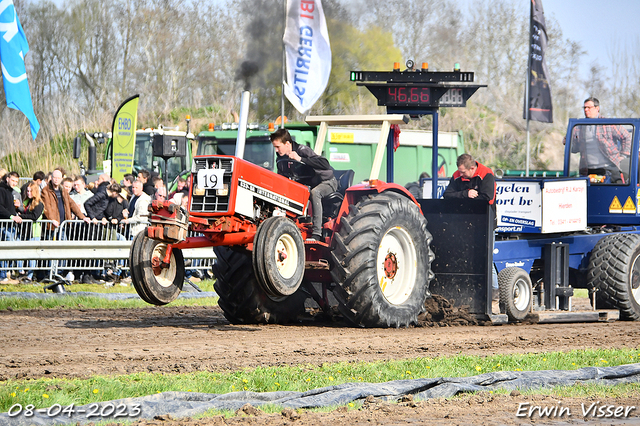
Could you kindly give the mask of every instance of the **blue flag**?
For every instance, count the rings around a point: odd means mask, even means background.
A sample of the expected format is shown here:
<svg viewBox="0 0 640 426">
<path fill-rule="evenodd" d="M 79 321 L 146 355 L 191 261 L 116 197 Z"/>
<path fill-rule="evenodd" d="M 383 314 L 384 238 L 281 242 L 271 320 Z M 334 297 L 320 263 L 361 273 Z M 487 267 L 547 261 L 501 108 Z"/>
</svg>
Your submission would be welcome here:
<svg viewBox="0 0 640 426">
<path fill-rule="evenodd" d="M 34 112 L 25 67 L 24 58 L 29 49 L 25 34 L 16 14 L 13 0 L 0 0 L 0 62 L 4 84 L 4 89 L 8 107 L 19 110 L 28 118 L 33 139 L 35 139 L 40 127 Z"/>
</svg>

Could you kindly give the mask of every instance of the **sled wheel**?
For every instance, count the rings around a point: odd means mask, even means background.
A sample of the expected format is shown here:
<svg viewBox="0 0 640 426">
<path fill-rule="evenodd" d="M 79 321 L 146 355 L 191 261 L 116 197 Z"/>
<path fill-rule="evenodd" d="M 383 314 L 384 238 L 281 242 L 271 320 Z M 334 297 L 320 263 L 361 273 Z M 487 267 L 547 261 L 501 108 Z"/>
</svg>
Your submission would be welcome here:
<svg viewBox="0 0 640 426">
<path fill-rule="evenodd" d="M 616 309 L 620 310 L 621 319 L 628 320 L 640 320 L 640 234 L 616 234 L 604 237 L 595 245 L 590 257 L 588 269 L 588 284 L 589 288 L 596 291 L 596 307 L 601 308 Z"/>
<path fill-rule="evenodd" d="M 284 217 L 270 217 L 262 223 L 254 240 L 254 248 L 252 257 L 256 274 L 264 290 L 270 295 L 276 297 L 290 296 L 299 288 L 304 274 L 305 258 L 304 244 L 300 230 L 292 221 Z"/>
<path fill-rule="evenodd" d="M 500 310 L 506 313 L 510 321 L 521 321 L 528 315 L 531 310 L 533 298 L 532 284 L 528 273 L 521 268 L 515 267 L 510 267 L 502 270 L 498 275 L 498 279 L 500 299 Z"/>
<path fill-rule="evenodd" d="M 337 284 L 334 294 L 339 303 L 338 307 L 343 316 L 355 325 L 365 327 L 406 327 L 417 321 L 417 316 L 424 310 L 424 303 L 429 294 L 429 282 L 433 275 L 430 269 L 433 256 L 429 246 L 433 238 L 427 229 L 427 222 L 416 204 L 405 196 L 391 191 L 366 196 L 355 205 L 350 206 L 349 214 L 341 219 L 341 228 L 334 236 L 334 245 L 332 253 L 332 278 Z"/>
<path fill-rule="evenodd" d="M 234 250 L 227 247 L 213 247 L 217 259 L 212 269 L 216 279 L 214 288 L 219 297 L 218 303 L 226 318 L 233 324 L 283 324 L 297 321 L 305 311 L 304 303 L 307 297 L 306 293 L 300 288 L 290 296 L 276 298 L 271 296 L 264 290 L 255 277 L 251 254 L 247 251 Z"/>
<path fill-rule="evenodd" d="M 184 259 L 180 249 L 172 249 L 170 260 L 168 267 L 162 267 L 162 261 L 167 251 L 167 244 L 152 239 L 143 234 L 138 243 L 138 248 L 131 251 L 132 256 L 132 276 L 135 276 L 137 281 L 141 291 L 137 291 L 140 295 L 145 294 L 149 299 L 149 303 L 157 305 L 165 305 L 176 299 L 182 289 L 185 274 Z"/>
</svg>

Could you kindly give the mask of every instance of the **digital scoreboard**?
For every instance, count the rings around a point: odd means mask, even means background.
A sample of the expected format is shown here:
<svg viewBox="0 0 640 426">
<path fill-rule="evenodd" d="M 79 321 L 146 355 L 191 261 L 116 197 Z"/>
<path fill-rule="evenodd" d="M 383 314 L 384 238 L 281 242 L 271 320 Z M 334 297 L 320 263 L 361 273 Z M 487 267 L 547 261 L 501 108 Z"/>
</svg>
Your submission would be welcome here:
<svg viewBox="0 0 640 426">
<path fill-rule="evenodd" d="M 464 90 L 460 88 L 432 87 L 424 86 L 416 84 L 398 84 L 388 83 L 383 85 L 366 84 L 367 87 L 378 100 L 378 104 L 382 106 L 399 107 L 466 107 L 466 100 Z"/>
<path fill-rule="evenodd" d="M 378 105 L 387 107 L 389 112 L 418 112 L 422 110 L 431 110 L 443 107 L 465 107 L 468 99 L 481 87 L 486 87 L 486 85 L 473 84 L 474 72 L 464 72 L 456 70 L 451 72 L 433 72 L 426 70 L 415 70 L 411 69 L 403 72 L 398 70 L 386 72 L 352 71 L 350 79 L 360 86 L 365 86 L 378 100 Z"/>
</svg>

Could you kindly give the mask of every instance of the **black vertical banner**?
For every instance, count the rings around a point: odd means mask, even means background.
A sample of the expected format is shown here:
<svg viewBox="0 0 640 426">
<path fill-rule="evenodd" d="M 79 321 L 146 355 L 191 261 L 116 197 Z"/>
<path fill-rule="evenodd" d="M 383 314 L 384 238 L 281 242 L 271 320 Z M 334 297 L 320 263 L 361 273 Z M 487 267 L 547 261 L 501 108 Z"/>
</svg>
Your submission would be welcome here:
<svg viewBox="0 0 640 426">
<path fill-rule="evenodd" d="M 531 0 L 530 29 L 530 43 L 528 67 L 528 80 L 529 84 L 528 99 L 525 99 L 524 114 L 524 118 L 527 119 L 527 107 L 529 110 L 529 118 L 536 121 L 552 123 L 553 121 L 551 93 L 548 78 L 548 71 L 545 60 L 545 53 L 547 45 L 547 37 L 545 19 L 541 0 Z"/>
</svg>

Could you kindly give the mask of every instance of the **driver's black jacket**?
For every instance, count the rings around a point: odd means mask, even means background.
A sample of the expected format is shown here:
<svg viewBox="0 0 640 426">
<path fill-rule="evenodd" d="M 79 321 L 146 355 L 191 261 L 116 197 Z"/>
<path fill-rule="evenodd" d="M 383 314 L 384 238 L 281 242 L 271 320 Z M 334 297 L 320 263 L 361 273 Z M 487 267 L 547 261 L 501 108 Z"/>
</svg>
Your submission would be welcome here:
<svg viewBox="0 0 640 426">
<path fill-rule="evenodd" d="M 329 180 L 334 177 L 333 169 L 326 158 L 317 154 L 309 147 L 305 145 L 301 145 L 295 142 L 292 142 L 292 148 L 301 158 L 301 162 L 313 168 L 316 174 L 311 183 L 312 183 L 313 188 L 321 182 Z M 278 159 L 283 158 L 278 155 Z"/>
</svg>

